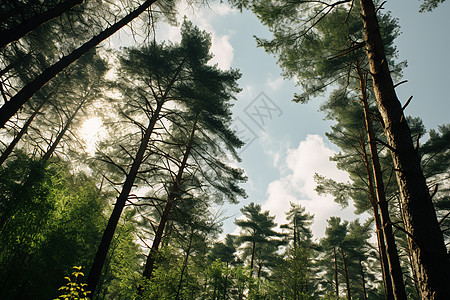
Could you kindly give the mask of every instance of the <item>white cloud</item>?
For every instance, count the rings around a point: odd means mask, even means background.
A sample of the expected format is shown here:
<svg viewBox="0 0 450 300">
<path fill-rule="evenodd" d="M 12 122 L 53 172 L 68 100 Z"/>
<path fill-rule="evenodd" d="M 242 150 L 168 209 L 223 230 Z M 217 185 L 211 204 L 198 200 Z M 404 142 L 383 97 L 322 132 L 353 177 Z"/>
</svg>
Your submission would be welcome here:
<svg viewBox="0 0 450 300">
<path fill-rule="evenodd" d="M 269 78 L 267 79 L 266 84 L 273 90 L 277 90 L 283 85 L 284 81 L 285 80 L 281 77 L 278 77 L 274 79 L 272 74 L 269 74 Z"/>
<path fill-rule="evenodd" d="M 234 57 L 234 50 L 232 46 L 229 41 L 229 36 L 227 35 L 218 36 L 213 30 L 212 35 L 212 43 L 211 52 L 215 55 L 208 64 L 218 64 L 218 67 L 225 70 L 230 68 Z"/>
<path fill-rule="evenodd" d="M 352 206 L 343 210 L 334 201 L 332 197 L 328 196 L 319 196 L 314 190 L 316 184 L 313 177 L 317 173 L 341 182 L 348 180 L 348 174 L 337 169 L 335 163 L 328 159 L 335 153 L 324 143 L 322 137 L 315 135 L 308 135 L 306 140 L 300 142 L 297 148 L 287 150 L 285 164 L 278 166 L 283 174 L 281 178 L 271 182 L 268 186 L 266 191 L 267 199 L 263 205 L 264 209 L 270 210 L 271 214 L 276 216 L 276 222 L 279 224 L 286 224 L 285 213 L 289 208 L 291 202 L 305 206 L 308 212 L 315 215 L 312 229 L 314 236 L 319 238 L 324 236 L 325 228 L 327 224 L 326 220 L 331 216 L 341 216 L 343 219 L 350 220 L 355 218 Z"/>
</svg>

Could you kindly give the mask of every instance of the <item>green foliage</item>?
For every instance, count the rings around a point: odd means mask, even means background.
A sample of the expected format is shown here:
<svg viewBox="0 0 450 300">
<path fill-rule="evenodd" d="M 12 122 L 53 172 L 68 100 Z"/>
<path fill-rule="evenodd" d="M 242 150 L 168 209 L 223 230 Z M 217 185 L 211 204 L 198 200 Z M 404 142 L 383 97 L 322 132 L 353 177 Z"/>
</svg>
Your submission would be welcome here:
<svg viewBox="0 0 450 300">
<path fill-rule="evenodd" d="M 235 224 L 242 228 L 243 232 L 238 238 L 238 242 L 243 245 L 243 253 L 244 257 L 249 263 L 252 274 L 253 274 L 254 269 L 258 269 L 256 274 L 258 278 L 265 275 L 264 268 L 270 268 L 272 263 L 276 263 L 277 255 L 276 253 L 279 247 L 285 243 L 284 241 L 277 238 L 284 236 L 283 234 L 274 231 L 274 229 L 277 225 L 274 221 L 275 217 L 269 215 L 269 211 L 261 212 L 261 206 L 251 202 L 248 206 L 244 206 L 241 211 L 246 218 L 245 220 L 236 219 Z"/>
<path fill-rule="evenodd" d="M 58 289 L 63 294 L 59 296 L 56 300 L 58 299 L 63 300 L 90 300 L 89 295 L 91 292 L 85 290 L 86 284 L 80 282 L 80 281 L 84 275 L 81 271 L 81 266 L 73 266 L 73 272 L 71 273 L 71 277 L 64 277 L 68 281 L 66 285 Z"/>
<path fill-rule="evenodd" d="M 429 12 L 433 10 L 438 7 L 441 3 L 445 2 L 445 0 L 422 0 L 423 2 L 420 7 L 420 12 Z"/>
<path fill-rule="evenodd" d="M 162 268 L 160 267 L 154 271 L 154 276 L 151 281 L 144 279 L 142 279 L 146 281 L 142 287 L 145 291 L 143 295 L 144 299 L 149 299 L 156 300 L 161 299 L 165 300 L 174 299 L 177 290 L 177 286 L 179 275 L 178 269 L 174 268 L 169 269 L 167 268 Z"/>
<path fill-rule="evenodd" d="M 52 296 L 61 284 L 60 280 L 69 269 L 75 264 L 87 266 L 95 253 L 95 246 L 101 233 L 104 221 L 103 212 L 103 204 L 100 200 L 101 193 L 96 187 L 94 183 L 83 174 L 72 175 L 64 164 L 54 165 L 47 165 L 29 158 L 25 155 L 19 153 L 14 160 L 9 161 L 6 167 L 0 169 L 1 176 L 0 183 L 3 192 L 0 199 L 2 225 L 0 235 L 0 277 L 5 278 L 0 286 L 0 296 L 5 299 L 11 299 L 19 295 L 28 296 L 32 295 L 33 299 L 47 299 Z"/>
<path fill-rule="evenodd" d="M 296 78 L 302 89 L 302 93 L 294 96 L 294 101 L 304 103 L 316 96 L 322 94 L 331 87 L 338 85 L 352 88 L 357 81 L 357 77 L 351 74 L 356 63 L 367 72 L 368 66 L 364 45 L 363 26 L 360 17 L 359 1 L 353 1 L 351 6 L 338 1 L 334 4 L 312 1 L 284 1 L 256 0 L 251 2 L 251 8 L 262 22 L 274 34 L 271 40 L 257 38 L 258 46 L 263 47 L 268 53 L 275 54 L 278 58 L 278 64 L 282 67 L 284 76 L 288 78 Z M 380 16 L 379 20 L 381 25 L 386 53 L 393 74 L 399 74 L 404 63 L 397 64 L 393 61 L 396 57 L 396 49 L 392 42 L 399 33 L 398 22 L 387 13 Z"/>
<path fill-rule="evenodd" d="M 143 258 L 141 254 L 141 247 L 136 241 L 136 236 L 138 232 L 138 224 L 134 219 L 137 213 L 134 209 L 130 208 L 125 211 L 117 228 L 110 248 L 98 289 L 98 297 L 101 299 L 120 297 L 128 299 L 132 299 L 135 295 L 141 279 L 140 269 L 143 262 Z"/>
</svg>

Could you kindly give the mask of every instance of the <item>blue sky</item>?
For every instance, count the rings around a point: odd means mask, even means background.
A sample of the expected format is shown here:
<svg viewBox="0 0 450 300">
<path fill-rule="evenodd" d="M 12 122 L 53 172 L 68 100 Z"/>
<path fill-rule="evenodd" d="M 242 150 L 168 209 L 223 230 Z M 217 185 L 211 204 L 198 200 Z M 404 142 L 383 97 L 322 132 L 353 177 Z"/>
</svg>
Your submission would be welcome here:
<svg viewBox="0 0 450 300">
<path fill-rule="evenodd" d="M 212 2 L 208 7 L 179 9 L 180 19 L 185 15 L 198 26 L 212 34 L 214 57 L 213 62 L 225 69 L 230 67 L 239 69 L 243 75 L 239 82 L 242 89 L 234 109 L 235 126 L 244 140 L 253 141 L 242 150 L 240 167 L 244 168 L 249 180 L 245 185 L 249 198 L 241 200 L 240 205 L 225 205 L 222 209 L 228 218 L 224 223 L 224 233 L 235 232 L 234 218 L 241 216 L 239 209 L 251 202 L 260 204 L 274 215 L 278 223 L 284 223 L 284 212 L 288 210 L 290 201 L 304 205 L 315 216 L 313 231 L 316 238 L 323 237 L 327 217 L 340 216 L 347 220 L 365 216 L 354 216 L 352 206 L 343 210 L 329 197 L 319 196 L 315 193 L 313 175 L 317 173 L 342 181 L 347 179 L 346 173 L 339 171 L 329 159 L 338 149 L 324 137 L 331 124 L 317 109 L 322 101 L 319 97 L 306 105 L 291 103 L 294 93 L 301 91 L 292 80 L 282 80 L 275 58 L 257 47 L 253 36 L 270 37 L 268 30 L 262 26 L 253 14 L 247 11 L 241 13 L 222 3 Z M 410 95 L 415 96 L 407 109 L 407 114 L 422 117 L 427 129 L 436 128 L 440 124 L 449 123 L 450 93 L 446 87 L 449 77 L 448 72 L 450 65 L 446 55 L 450 47 L 449 22 L 450 3 L 446 2 L 433 12 L 418 14 L 419 1 L 389 1 L 385 5 L 385 10 L 391 10 L 393 16 L 398 18 L 402 33 L 396 42 L 401 60 L 409 61 L 403 77 L 409 82 L 398 87 L 398 96 L 404 103 Z M 179 28 L 158 24 L 157 39 L 179 41 Z"/>
</svg>

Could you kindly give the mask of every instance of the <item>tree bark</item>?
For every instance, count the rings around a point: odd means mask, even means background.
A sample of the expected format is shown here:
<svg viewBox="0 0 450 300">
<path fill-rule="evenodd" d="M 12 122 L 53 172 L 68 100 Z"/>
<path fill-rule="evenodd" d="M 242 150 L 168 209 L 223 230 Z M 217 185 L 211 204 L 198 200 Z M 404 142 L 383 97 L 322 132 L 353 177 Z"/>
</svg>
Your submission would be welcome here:
<svg viewBox="0 0 450 300">
<path fill-rule="evenodd" d="M 343 258 L 344 272 L 346 281 L 347 297 L 348 300 L 351 300 L 351 294 L 349 278 L 348 269 L 345 254 L 342 248 L 339 250 L 341 250 L 342 260 Z"/>
<path fill-rule="evenodd" d="M 174 202 L 179 196 L 179 190 L 181 183 L 183 173 L 187 165 L 187 161 L 191 151 L 194 137 L 196 129 L 196 125 L 197 121 L 195 121 L 192 129 L 186 149 L 176 177 L 170 192 L 162 215 L 154 238 L 150 252 L 147 258 L 145 267 L 143 272 L 143 276 L 148 279 L 151 279 L 154 268 L 156 257 L 163 235 L 164 229 L 169 218 Z"/>
<path fill-rule="evenodd" d="M 117 199 L 112 213 L 110 217 L 100 243 L 93 263 L 88 276 L 87 281 L 88 286 L 86 290 L 91 291 L 93 297 L 95 292 L 95 291 L 113 236 L 122 212 L 134 183 L 148 145 L 152 133 L 158 118 L 164 102 L 163 101 L 159 101 L 143 137 L 130 170 L 127 176 L 121 192 Z"/>
<path fill-rule="evenodd" d="M 361 145 L 362 155 L 364 163 L 366 170 L 368 180 L 369 198 L 372 205 L 374 217 L 376 228 L 377 238 L 379 250 L 382 269 L 383 279 L 385 291 L 385 298 L 388 300 L 394 299 L 392 282 L 390 273 L 389 264 L 386 251 L 386 246 L 385 242 L 384 233 L 381 221 L 373 183 L 373 174 L 370 168 L 370 164 L 368 160 L 366 150 L 366 145 L 364 141 Z"/>
<path fill-rule="evenodd" d="M 359 261 L 360 267 L 360 269 L 362 281 L 363 294 L 364 300 L 368 300 L 367 299 L 366 285 L 365 282 L 364 271 L 363 266 L 361 261 Z"/>
<path fill-rule="evenodd" d="M 187 267 L 188 260 L 190 253 L 192 245 L 192 242 L 193 234 L 192 232 L 189 240 L 189 244 L 186 252 L 186 256 L 184 261 L 183 264 L 180 276 L 179 285 L 178 283 L 177 293 L 175 299 L 175 300 L 179 300 L 180 298 L 180 294 L 182 286 L 183 279 L 184 273 Z"/>
<path fill-rule="evenodd" d="M 88 41 L 68 55 L 61 58 L 58 62 L 47 68 L 31 82 L 27 84 L 7 102 L 0 108 L 0 128 L 5 126 L 5 124 L 22 106 L 27 101 L 41 88 L 49 81 L 67 67 L 83 55 L 109 37 L 117 31 L 137 17 L 155 2 L 157 0 L 148 0 L 119 21 L 92 38 L 92 39 Z"/>
<path fill-rule="evenodd" d="M 17 40 L 24 36 L 33 30 L 37 28 L 43 24 L 55 18 L 60 16 L 67 11 L 83 2 L 83 0 L 68 0 L 57 4 L 57 5 L 42 13 L 36 15 L 14 27 L 9 29 L 2 30 L 0 33 L 0 49 L 12 42 Z"/>
<path fill-rule="evenodd" d="M 366 92 L 366 79 L 363 75 L 357 63 L 356 69 L 359 77 L 362 97 L 363 108 L 367 132 L 370 155 L 372 163 L 373 175 L 377 199 L 382 225 L 383 232 L 384 236 L 390 274 L 392 281 L 393 294 L 396 299 L 406 299 L 406 294 L 400 262 L 390 219 L 388 205 L 386 198 L 384 184 L 382 176 L 382 172 L 375 140 L 375 135 L 369 109 Z"/>
<path fill-rule="evenodd" d="M 333 248 L 334 254 L 334 260 L 335 278 L 335 289 L 336 297 L 339 298 L 339 290 L 338 275 L 337 260 L 336 247 Z"/>
<path fill-rule="evenodd" d="M 250 277 L 252 277 L 253 273 L 254 259 L 255 253 L 256 243 L 254 240 L 252 243 L 251 263 L 250 266 Z"/>
<path fill-rule="evenodd" d="M 369 0 L 360 0 L 361 4 L 365 40 L 375 94 L 380 112 L 384 122 L 384 130 L 390 147 L 393 160 L 402 203 L 402 212 L 404 217 L 408 243 L 413 259 L 413 267 L 416 271 L 422 298 L 429 299 L 450 299 L 450 262 L 447 253 L 442 233 L 439 227 L 433 205 L 423 172 L 420 165 L 420 159 L 412 141 L 410 130 L 406 122 L 402 107 L 397 97 L 388 66 L 374 6 L 373 1 Z"/>
</svg>

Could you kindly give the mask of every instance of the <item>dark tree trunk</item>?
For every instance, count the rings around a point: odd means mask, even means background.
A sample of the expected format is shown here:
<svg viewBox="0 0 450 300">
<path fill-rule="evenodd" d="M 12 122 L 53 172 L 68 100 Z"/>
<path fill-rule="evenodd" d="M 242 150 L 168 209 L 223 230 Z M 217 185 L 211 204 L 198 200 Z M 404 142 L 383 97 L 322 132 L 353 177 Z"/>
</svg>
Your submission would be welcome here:
<svg viewBox="0 0 450 300">
<path fill-rule="evenodd" d="M 189 240 L 189 244 L 186 252 L 186 256 L 184 261 L 183 264 L 180 276 L 179 285 L 178 283 L 177 293 L 175 299 L 178 300 L 180 299 L 180 294 L 182 287 L 183 279 L 185 271 L 187 267 L 188 260 L 190 253 L 192 245 L 192 242 L 193 232 Z"/>
<path fill-rule="evenodd" d="M 108 38 L 138 16 L 153 4 L 157 0 L 147 0 L 132 12 L 119 21 L 92 38 L 92 39 L 88 41 L 68 55 L 63 57 L 57 62 L 43 71 L 43 72 L 32 81 L 26 85 L 7 102 L 0 108 L 0 127 L 4 127 L 5 124 L 22 106 L 27 101 L 41 88 L 49 81 L 64 69 L 74 62 L 84 54 L 98 45 L 104 40 Z"/>
<path fill-rule="evenodd" d="M 156 257 L 163 235 L 163 233 L 175 200 L 179 197 L 179 190 L 184 170 L 187 165 L 187 161 L 191 151 L 193 140 L 195 134 L 196 128 L 196 122 L 195 120 L 189 139 L 181 164 L 167 200 L 166 205 L 160 220 L 152 245 L 150 252 L 147 258 L 145 267 L 143 272 L 143 276 L 148 279 L 151 279 L 154 268 Z"/>
<path fill-rule="evenodd" d="M 336 247 L 333 248 L 334 255 L 334 259 L 335 281 L 335 289 L 336 297 L 339 298 L 339 290 L 338 275 L 337 258 Z"/>
<path fill-rule="evenodd" d="M 342 260 L 343 258 L 344 271 L 346 283 L 347 297 L 348 300 L 351 300 L 351 292 L 349 278 L 348 270 L 345 253 L 344 253 L 343 249 L 339 249 L 341 250 Z"/>
<path fill-rule="evenodd" d="M 364 141 L 361 144 L 362 155 L 364 163 L 366 170 L 368 180 L 369 198 L 372 205 L 376 229 L 378 245 L 380 256 L 385 293 L 385 298 L 388 300 L 394 299 L 392 282 L 389 267 L 388 259 L 386 251 L 386 247 L 383 228 L 380 217 L 379 212 L 375 191 L 373 184 L 373 173 L 370 167 L 369 159 L 368 161 L 366 150 L 366 145 Z"/>
<path fill-rule="evenodd" d="M 373 81 L 374 90 L 380 112 L 384 122 L 384 130 L 390 147 L 393 160 L 402 203 L 402 211 L 404 218 L 409 248 L 413 257 L 413 267 L 417 275 L 422 298 L 429 299 L 450 299 L 450 262 L 447 254 L 443 236 L 438 224 L 435 211 L 421 166 L 419 157 L 412 140 L 410 130 L 406 122 L 402 107 L 397 97 L 386 59 L 382 40 L 376 15 L 376 11 L 372 0 L 361 0 L 362 15 L 367 52 Z"/>
<path fill-rule="evenodd" d="M 363 266 L 361 261 L 359 261 L 360 267 L 361 277 L 362 281 L 363 295 L 364 300 L 367 300 L 367 297 L 366 286 L 364 272 Z"/>
<path fill-rule="evenodd" d="M 47 101 L 42 101 L 41 103 L 23 125 L 21 129 L 8 146 L 3 152 L 0 157 L 0 166 L 3 165 L 3 164 L 12 152 L 15 147 L 20 140 L 27 131 L 30 125 L 38 113 L 40 109 L 45 105 L 43 104 Z"/>
<path fill-rule="evenodd" d="M 106 228 L 104 232 L 93 263 L 88 276 L 87 281 L 88 286 L 86 290 L 91 291 L 93 297 L 94 296 L 96 287 L 98 283 L 105 260 L 116 228 L 122 212 L 134 183 L 148 145 L 152 133 L 164 102 L 160 101 L 157 106 L 150 120 L 147 128 L 141 142 L 130 170 L 127 176 L 121 192 L 117 199 L 112 213 L 110 217 Z"/>
<path fill-rule="evenodd" d="M 251 263 L 250 266 L 250 277 L 252 277 L 253 273 L 254 259 L 255 253 L 256 243 L 254 240 L 252 243 Z"/>
<path fill-rule="evenodd" d="M 378 207 L 374 207 L 375 220 L 377 233 L 377 239 L 378 241 L 381 260 L 385 290 L 385 298 L 388 300 L 394 299 L 392 280 L 389 266 L 388 257 L 386 249 L 386 245 L 381 222 L 380 217 L 378 211 Z"/>
<path fill-rule="evenodd" d="M 24 36 L 33 30 L 37 28 L 43 24 L 61 15 L 72 8 L 82 3 L 84 0 L 68 0 L 57 4 L 57 5 L 42 13 L 38 14 L 14 27 L 9 29 L 2 30 L 0 33 L 0 49 L 12 42 L 17 40 Z"/>
<path fill-rule="evenodd" d="M 412 266 L 413 266 L 412 257 L 410 251 L 407 251 L 408 260 L 410 264 L 411 268 L 411 277 L 413 281 L 415 290 L 418 297 L 420 296 L 420 292 L 417 281 L 417 277 Z"/>
<path fill-rule="evenodd" d="M 262 268 L 262 263 L 260 263 L 258 267 L 257 278 L 260 279 L 261 272 Z"/>
<path fill-rule="evenodd" d="M 298 236 L 297 231 L 296 217 L 294 217 L 293 222 L 294 222 L 293 233 L 294 237 L 293 235 L 294 241 L 294 253 L 297 253 L 297 237 L 298 239 L 297 234 Z"/>
<path fill-rule="evenodd" d="M 383 231 L 390 274 L 392 281 L 393 292 L 395 299 L 406 299 L 406 294 L 400 262 L 390 219 L 388 205 L 386 198 L 382 172 L 375 140 L 375 135 L 369 109 L 366 92 L 366 84 L 367 80 L 357 65 L 356 67 L 360 82 L 362 97 L 361 97 L 365 119 L 369 147 L 373 170 L 377 202 L 379 208 Z"/>
</svg>

